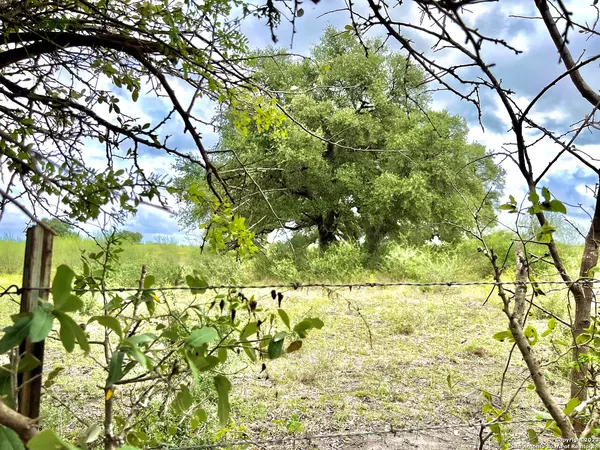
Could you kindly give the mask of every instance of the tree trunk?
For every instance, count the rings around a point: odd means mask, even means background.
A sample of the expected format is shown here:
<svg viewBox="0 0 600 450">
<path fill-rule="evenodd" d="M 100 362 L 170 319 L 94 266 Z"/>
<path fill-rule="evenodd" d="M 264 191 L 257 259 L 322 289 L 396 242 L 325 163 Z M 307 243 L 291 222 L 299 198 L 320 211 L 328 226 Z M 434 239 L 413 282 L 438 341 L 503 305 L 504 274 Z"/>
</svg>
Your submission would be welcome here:
<svg viewBox="0 0 600 450">
<path fill-rule="evenodd" d="M 499 293 L 504 305 L 503 309 L 509 320 L 509 328 L 517 346 L 527 366 L 537 394 L 561 431 L 565 444 L 564 448 L 580 449 L 576 431 L 570 421 L 568 416 L 564 414 L 562 407 L 557 404 L 552 395 L 543 373 L 542 367 L 528 339 L 525 335 L 523 328 L 525 321 L 528 273 L 529 269 L 522 244 L 517 242 L 515 246 L 516 268 L 516 279 L 518 283 L 515 290 L 513 311 L 510 310 L 511 299 L 507 294 L 502 285 L 499 286 Z M 497 270 L 496 281 L 500 280 Z"/>
<path fill-rule="evenodd" d="M 325 251 L 330 245 L 336 241 L 337 221 L 337 217 L 340 215 L 335 211 L 330 211 L 323 215 L 319 216 L 317 220 L 317 227 L 319 235 L 319 246 L 321 251 Z"/>
<path fill-rule="evenodd" d="M 587 235 L 585 240 L 585 244 L 581 262 L 579 277 L 584 278 L 589 277 L 590 269 L 594 268 L 598 262 L 598 241 L 600 238 L 600 196 L 596 195 L 596 201 L 594 215 Z M 575 302 L 575 315 L 573 327 L 573 335 L 575 339 L 582 333 L 584 329 L 590 326 L 591 309 L 594 296 L 592 284 L 584 284 L 580 290 L 572 289 L 573 295 Z M 587 364 L 580 364 L 573 368 L 571 375 L 571 397 L 577 397 L 582 401 L 587 400 L 587 391 L 585 384 L 588 369 Z M 577 345 L 573 350 L 573 361 L 579 361 L 579 357 L 587 352 L 586 346 Z"/>
<path fill-rule="evenodd" d="M 369 255 L 374 255 L 377 251 L 382 240 L 382 236 L 378 227 L 372 227 L 368 225 L 364 227 L 365 231 L 365 241 L 364 245 Z"/>
</svg>

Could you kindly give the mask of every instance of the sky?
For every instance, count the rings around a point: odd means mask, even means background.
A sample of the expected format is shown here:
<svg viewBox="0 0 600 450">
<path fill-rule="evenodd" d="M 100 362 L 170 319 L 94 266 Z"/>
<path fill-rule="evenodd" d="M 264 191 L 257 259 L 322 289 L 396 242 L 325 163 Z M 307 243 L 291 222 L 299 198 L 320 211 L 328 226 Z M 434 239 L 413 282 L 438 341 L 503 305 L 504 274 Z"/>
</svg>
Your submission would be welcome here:
<svg viewBox="0 0 600 450">
<path fill-rule="evenodd" d="M 512 15 L 526 16 L 535 14 L 534 1 L 504 0 L 500 2 L 474 5 L 466 18 L 470 24 L 486 33 L 500 37 L 523 52 L 517 56 L 498 46 L 489 46 L 484 49 L 486 60 L 494 63 L 494 72 L 504 85 L 515 92 L 514 99 L 519 105 L 528 103 L 539 90 L 563 71 L 554 47 L 541 21 L 508 17 Z M 470 127 L 469 138 L 484 145 L 491 151 L 499 150 L 513 138 L 509 131 L 509 123 L 496 97 L 490 92 L 482 92 L 483 129 L 478 125 L 476 108 L 448 92 L 433 93 L 432 107 L 465 117 Z M 548 187 L 554 195 L 568 205 L 569 217 L 584 224 L 593 204 L 593 189 L 597 180 L 593 173 L 571 158 L 565 158 L 543 179 L 541 185 Z M 560 83 L 545 96 L 534 110 L 534 118 L 543 125 L 555 130 L 567 130 L 571 124 L 582 119 L 591 109 L 590 105 L 580 97 L 567 79 Z M 306 54 L 319 39 L 325 27 L 332 26 L 342 29 L 350 22 L 347 13 L 322 14 L 344 6 L 344 0 L 325 0 L 316 5 L 307 0 L 303 4 L 305 15 L 297 20 L 292 52 Z M 123 228 L 142 233 L 147 241 L 168 237 L 182 243 L 191 240 L 179 227 L 176 218 L 155 208 L 142 207 L 137 215 L 128 219 Z M 262 48 L 272 44 L 270 32 L 263 22 L 249 20 L 243 24 L 243 31 L 248 38 L 251 48 Z M 9 208 L 0 223 L 0 235 L 21 236 L 29 220 L 13 208 Z M 503 162 L 506 173 L 505 199 L 512 194 L 519 200 L 524 196 L 525 188 L 521 175 L 514 164 Z M 585 51 L 585 57 L 600 53 L 600 39 L 586 41 L 586 35 L 571 33 L 569 46 L 576 59 Z M 137 103 L 125 99 L 121 106 L 145 119 L 150 119 L 161 110 L 160 101 L 141 98 Z M 142 161 L 143 168 L 167 175 L 173 174 L 173 160 L 169 157 L 150 153 Z M 600 148 L 599 132 L 583 132 L 576 142 L 578 147 L 592 155 Z M 556 153 L 557 148 L 546 143 L 532 148 L 535 164 L 539 169 Z M 595 17 L 595 12 L 589 5 L 590 1 L 575 0 L 567 3 L 575 19 Z M 179 124 L 175 121 L 168 126 L 173 126 L 173 139 L 184 151 L 191 150 L 189 135 L 181 135 Z M 598 64 L 591 64 L 582 72 L 594 89 L 599 89 Z M 283 24 L 277 31 L 280 46 L 290 48 L 292 34 L 289 24 Z M 430 56 L 432 42 L 420 36 L 407 34 L 421 50 Z M 103 149 L 99 146 L 88 149 L 89 165 L 102 164 Z M 440 51 L 435 56 L 446 63 L 459 63 L 462 59 L 453 51 Z M 408 5 L 401 13 L 404 20 L 419 20 L 418 12 L 411 1 Z M 201 131 L 205 147 L 214 146 L 218 137 L 210 128 Z M 207 119 L 213 114 L 212 105 L 200 103 L 199 107 Z M 513 218 L 505 214 L 500 219 L 509 226 Z M 354 1 L 359 9 L 365 5 L 366 0 Z M 89 223 L 85 228 L 93 232 L 96 226 Z M 473 76 L 474 70 L 464 74 Z"/>
</svg>

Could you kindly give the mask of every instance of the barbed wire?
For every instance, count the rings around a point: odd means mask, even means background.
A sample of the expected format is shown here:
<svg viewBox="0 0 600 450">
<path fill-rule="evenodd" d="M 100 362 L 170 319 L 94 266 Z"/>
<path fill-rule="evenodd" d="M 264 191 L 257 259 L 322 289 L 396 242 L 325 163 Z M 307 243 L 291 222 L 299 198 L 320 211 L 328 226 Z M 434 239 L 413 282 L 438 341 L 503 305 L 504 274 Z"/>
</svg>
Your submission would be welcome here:
<svg viewBox="0 0 600 450">
<path fill-rule="evenodd" d="M 396 435 L 407 433 L 465 428 L 478 428 L 476 429 L 488 428 L 494 425 L 508 425 L 529 423 L 545 423 L 552 419 L 525 419 L 521 420 L 490 422 L 482 422 L 466 424 L 443 425 L 424 427 L 418 427 L 396 428 L 390 425 L 390 429 L 384 430 L 359 431 L 340 433 L 333 433 L 285 437 L 281 438 L 273 438 L 258 440 L 243 440 L 209 444 L 202 444 L 189 446 L 177 447 L 162 445 L 151 448 L 155 450 L 204 450 L 253 445 L 256 446 L 273 445 L 289 443 L 294 443 L 301 441 L 340 439 L 351 437 Z"/>
<path fill-rule="evenodd" d="M 304 288 L 346 288 L 350 289 L 358 288 L 393 287 L 405 286 L 410 287 L 456 287 L 479 286 L 526 285 L 538 286 L 543 285 L 562 285 L 569 286 L 577 284 L 600 284 L 600 279 L 590 278 L 581 278 L 570 281 L 560 280 L 522 281 L 467 281 L 413 282 L 409 281 L 393 282 L 372 282 L 338 283 L 296 282 L 264 284 L 222 284 L 199 286 L 173 286 L 149 288 L 129 287 L 94 288 L 84 289 L 72 289 L 76 293 L 125 292 L 185 291 L 196 291 L 230 289 L 292 289 L 296 290 Z M 50 291 L 51 287 L 20 287 L 13 284 L 0 293 L 0 297 L 7 295 L 19 295 L 24 291 Z"/>
</svg>

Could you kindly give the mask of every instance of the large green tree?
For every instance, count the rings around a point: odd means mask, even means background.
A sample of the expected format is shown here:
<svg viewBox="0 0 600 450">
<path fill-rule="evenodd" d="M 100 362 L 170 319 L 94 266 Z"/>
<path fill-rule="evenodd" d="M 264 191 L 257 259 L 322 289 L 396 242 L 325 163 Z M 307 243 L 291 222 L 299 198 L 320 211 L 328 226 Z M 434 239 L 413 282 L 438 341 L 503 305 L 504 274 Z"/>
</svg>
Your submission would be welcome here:
<svg viewBox="0 0 600 450">
<path fill-rule="evenodd" d="M 419 240 L 437 233 L 445 240 L 456 239 L 472 218 L 463 204 L 478 205 L 483 201 L 481 213 L 491 215 L 491 207 L 501 187 L 502 172 L 486 154 L 485 147 L 467 142 L 467 127 L 463 118 L 430 109 L 422 72 L 409 64 L 404 56 L 391 51 L 380 42 L 368 42 L 376 50 L 366 54 L 363 45 L 347 31 L 328 29 L 307 58 L 297 58 L 274 48 L 257 53 L 252 60 L 254 82 L 260 91 L 221 116 L 220 171 L 232 189 L 239 211 L 258 235 L 284 228 L 298 232 L 314 232 L 323 250 L 338 239 L 365 239 L 368 248 L 373 251 L 383 239 L 403 236 Z M 183 163 L 181 185 L 188 186 L 197 183 L 202 172 L 192 165 Z M 192 222 L 204 219 L 205 211 L 197 208 L 186 209 L 185 219 Z"/>
</svg>

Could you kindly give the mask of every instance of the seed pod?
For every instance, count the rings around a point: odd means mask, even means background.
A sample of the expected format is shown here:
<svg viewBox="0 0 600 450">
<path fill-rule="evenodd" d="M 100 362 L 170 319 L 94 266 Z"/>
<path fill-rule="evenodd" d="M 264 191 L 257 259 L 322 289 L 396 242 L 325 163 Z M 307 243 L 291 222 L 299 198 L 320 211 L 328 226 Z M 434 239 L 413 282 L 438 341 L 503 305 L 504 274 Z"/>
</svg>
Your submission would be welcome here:
<svg viewBox="0 0 600 450">
<path fill-rule="evenodd" d="M 278 300 L 278 307 L 281 307 L 281 303 L 283 299 L 283 294 L 282 292 L 278 292 L 277 296 Z"/>
<path fill-rule="evenodd" d="M 225 303 L 223 299 L 222 298 L 219 304 L 219 306 L 222 313 Z"/>
<path fill-rule="evenodd" d="M 271 296 L 273 300 L 275 299 L 277 294 L 275 290 L 271 290 Z"/>
<path fill-rule="evenodd" d="M 231 311 L 231 322 L 233 323 L 235 321 L 236 311 L 237 310 L 233 309 Z"/>
<path fill-rule="evenodd" d="M 255 300 L 251 300 L 249 303 L 250 310 L 253 312 L 254 312 L 257 306 L 257 302 Z"/>
</svg>

